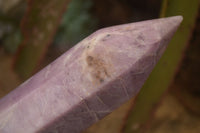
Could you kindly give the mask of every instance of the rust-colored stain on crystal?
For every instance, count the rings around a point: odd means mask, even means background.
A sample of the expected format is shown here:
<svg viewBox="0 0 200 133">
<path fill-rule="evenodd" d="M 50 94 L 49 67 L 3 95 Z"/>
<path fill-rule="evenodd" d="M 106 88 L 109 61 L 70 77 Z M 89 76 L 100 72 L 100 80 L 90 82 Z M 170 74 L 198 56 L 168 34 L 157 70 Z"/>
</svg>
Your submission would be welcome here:
<svg viewBox="0 0 200 133">
<path fill-rule="evenodd" d="M 86 57 L 87 64 L 88 66 L 91 70 L 91 75 L 93 79 L 96 79 L 94 80 L 100 82 L 98 83 L 103 83 L 106 78 L 109 77 L 110 77 L 110 76 L 107 70 L 106 65 L 103 59 L 89 55 Z"/>
</svg>

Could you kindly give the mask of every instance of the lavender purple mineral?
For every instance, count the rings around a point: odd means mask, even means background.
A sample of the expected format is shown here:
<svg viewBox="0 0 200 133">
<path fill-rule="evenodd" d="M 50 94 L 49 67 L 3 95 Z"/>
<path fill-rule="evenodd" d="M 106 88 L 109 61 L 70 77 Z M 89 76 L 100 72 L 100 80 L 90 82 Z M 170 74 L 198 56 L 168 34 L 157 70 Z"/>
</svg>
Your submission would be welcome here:
<svg viewBox="0 0 200 133">
<path fill-rule="evenodd" d="M 91 125 L 104 117 L 132 97 L 136 96 L 142 86 L 166 48 L 170 40 L 180 24 L 182 20 L 181 16 L 172 17 L 152 20 L 115 26 L 99 30 L 88 37 L 79 43 L 54 61 L 45 68 L 33 76 L 6 96 L 0 100 L 0 133 L 79 133 Z"/>
</svg>

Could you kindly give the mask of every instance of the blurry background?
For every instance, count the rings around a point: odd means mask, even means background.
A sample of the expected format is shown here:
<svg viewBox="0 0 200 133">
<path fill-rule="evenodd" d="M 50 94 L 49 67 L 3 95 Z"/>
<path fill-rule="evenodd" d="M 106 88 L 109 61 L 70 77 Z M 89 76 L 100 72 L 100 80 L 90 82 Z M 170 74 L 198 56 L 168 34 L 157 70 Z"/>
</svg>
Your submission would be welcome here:
<svg viewBox="0 0 200 133">
<path fill-rule="evenodd" d="M 156 133 L 200 133 L 200 19 L 199 0 L 139 0 L 47 0 L 0 0 L 0 97 L 4 96 L 25 80 L 48 64 L 88 35 L 100 28 L 115 25 L 163 17 L 178 15 L 182 15 L 184 19 L 176 34 L 173 38 L 165 53 L 157 65 L 137 97 L 131 100 L 112 113 L 108 116 L 85 131 L 85 133 L 135 133 L 139 132 Z"/>
</svg>

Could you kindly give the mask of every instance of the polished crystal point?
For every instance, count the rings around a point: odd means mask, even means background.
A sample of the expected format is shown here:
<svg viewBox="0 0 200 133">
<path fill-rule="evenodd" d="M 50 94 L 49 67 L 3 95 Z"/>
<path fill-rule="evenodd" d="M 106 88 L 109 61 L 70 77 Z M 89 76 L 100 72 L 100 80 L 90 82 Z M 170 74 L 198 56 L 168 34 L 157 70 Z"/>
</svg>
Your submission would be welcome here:
<svg viewBox="0 0 200 133">
<path fill-rule="evenodd" d="M 57 133 L 79 133 L 108 114 L 131 98 L 137 95 L 137 94 L 159 59 L 163 53 L 173 35 L 176 31 L 182 20 L 181 16 L 172 17 L 152 20 L 115 26 L 99 30 L 82 41 L 58 58 L 42 70 L 33 76 L 9 94 L 0 100 L 0 133 Z"/>
</svg>

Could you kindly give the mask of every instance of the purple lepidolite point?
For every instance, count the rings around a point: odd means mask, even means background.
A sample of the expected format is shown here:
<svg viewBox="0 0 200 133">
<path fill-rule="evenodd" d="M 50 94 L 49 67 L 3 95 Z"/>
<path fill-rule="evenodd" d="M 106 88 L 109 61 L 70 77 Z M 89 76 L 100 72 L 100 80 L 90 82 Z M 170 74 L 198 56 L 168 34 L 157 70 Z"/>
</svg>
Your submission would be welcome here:
<svg viewBox="0 0 200 133">
<path fill-rule="evenodd" d="M 182 20 L 181 16 L 172 17 L 152 20 L 115 26 L 99 30 L 82 41 L 58 58 L 45 68 L 33 76 L 13 91 L 0 100 L 0 133 L 33 133 L 37 132 L 52 133 L 79 133 L 111 112 L 125 102 L 137 94 L 164 51 L 166 47 Z"/>
</svg>

